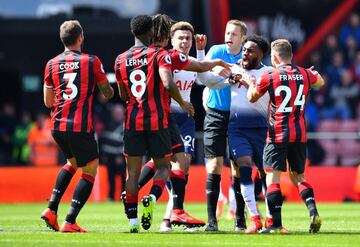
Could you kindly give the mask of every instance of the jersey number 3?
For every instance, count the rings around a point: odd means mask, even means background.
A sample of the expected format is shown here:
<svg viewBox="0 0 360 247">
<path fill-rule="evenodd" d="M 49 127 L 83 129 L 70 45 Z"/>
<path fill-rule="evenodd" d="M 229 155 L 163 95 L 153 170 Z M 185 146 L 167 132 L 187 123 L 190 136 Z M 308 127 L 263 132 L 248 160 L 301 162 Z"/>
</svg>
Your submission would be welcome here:
<svg viewBox="0 0 360 247">
<path fill-rule="evenodd" d="M 291 89 L 287 86 L 282 85 L 282 86 L 277 87 L 275 91 L 275 96 L 280 96 L 282 90 L 283 91 L 285 92 L 285 97 L 283 101 L 281 103 L 277 111 L 277 112 L 281 112 L 286 113 L 292 112 L 293 108 L 292 106 L 287 106 L 291 98 L 292 94 Z M 304 85 L 300 83 L 299 87 L 294 103 L 295 106 L 301 106 L 301 109 L 302 111 L 305 103 L 305 95 L 303 95 L 303 91 Z"/>
<path fill-rule="evenodd" d="M 75 98 L 78 93 L 78 89 L 74 83 L 75 79 L 77 75 L 77 73 L 65 73 L 63 77 L 64 80 L 67 81 L 66 88 L 65 92 L 63 94 L 63 98 L 66 100 L 71 100 Z"/>
</svg>

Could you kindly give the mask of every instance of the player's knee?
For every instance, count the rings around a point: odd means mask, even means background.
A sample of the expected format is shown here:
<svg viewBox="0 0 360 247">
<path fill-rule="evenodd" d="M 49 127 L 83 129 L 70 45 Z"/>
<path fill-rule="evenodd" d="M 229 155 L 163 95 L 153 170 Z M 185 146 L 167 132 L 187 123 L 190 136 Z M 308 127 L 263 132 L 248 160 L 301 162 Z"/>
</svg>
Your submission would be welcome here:
<svg viewBox="0 0 360 247">
<path fill-rule="evenodd" d="M 171 161 L 171 170 L 182 170 L 181 167 L 180 162 L 176 161 Z"/>
<path fill-rule="evenodd" d="M 83 173 L 88 174 L 94 177 L 95 177 L 97 173 L 98 163 L 98 159 L 96 159 L 92 161 L 87 164 L 83 167 L 82 166 Z"/>
<path fill-rule="evenodd" d="M 71 166 L 72 168 L 76 170 L 78 168 L 76 158 L 74 157 L 67 159 L 67 165 Z"/>
<path fill-rule="evenodd" d="M 209 163 L 205 165 L 207 166 L 206 167 L 207 173 L 214 174 L 221 174 L 221 167 L 220 167 L 215 163 Z"/>
<path fill-rule="evenodd" d="M 266 171 L 266 184 L 269 185 L 275 183 L 280 183 L 280 179 L 281 171 L 275 170 L 268 170 L 270 171 Z"/>
<path fill-rule="evenodd" d="M 305 182 L 304 173 L 299 174 L 296 172 L 290 172 L 290 177 L 295 186 L 299 185 L 297 184 L 300 183 Z"/>
<path fill-rule="evenodd" d="M 170 166 L 167 164 L 159 164 L 158 168 L 157 169 L 158 173 L 166 173 L 167 171 L 167 174 L 170 170 Z"/>
<path fill-rule="evenodd" d="M 236 165 L 239 167 L 245 167 L 252 168 L 252 162 L 251 157 L 240 157 L 242 158 L 238 158 L 236 161 Z"/>
<path fill-rule="evenodd" d="M 184 152 L 182 152 L 174 155 L 175 159 L 175 162 L 172 162 L 171 167 L 172 170 L 178 170 L 187 171 L 189 166 L 189 163 L 187 157 L 186 157 Z"/>
</svg>

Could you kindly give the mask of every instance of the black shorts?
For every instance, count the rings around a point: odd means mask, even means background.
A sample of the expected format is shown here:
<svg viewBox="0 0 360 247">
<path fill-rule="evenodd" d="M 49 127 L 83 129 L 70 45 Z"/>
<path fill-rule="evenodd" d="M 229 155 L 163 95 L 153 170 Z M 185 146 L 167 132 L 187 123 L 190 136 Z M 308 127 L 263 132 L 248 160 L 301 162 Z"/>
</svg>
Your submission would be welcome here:
<svg viewBox="0 0 360 247">
<path fill-rule="evenodd" d="M 90 162 L 94 160 L 99 158 L 98 147 L 93 132 L 89 133 L 83 132 L 70 132 L 56 131 L 52 131 L 52 135 L 54 139 L 64 154 L 66 159 L 75 158 L 77 162 L 77 167 L 84 167 Z"/>
<path fill-rule="evenodd" d="M 146 130 L 140 131 L 125 129 L 124 134 L 124 156 L 143 156 L 147 154 L 153 158 L 160 158 L 169 157 L 172 155 L 171 148 L 171 140 L 170 133 L 168 128 L 155 131 Z"/>
<path fill-rule="evenodd" d="M 297 142 L 293 143 L 269 143 L 265 145 L 264 152 L 264 166 L 265 170 L 271 169 L 285 171 L 287 170 L 287 166 L 286 161 L 288 161 L 289 165 L 289 170 L 296 172 L 299 174 L 305 173 L 304 172 L 306 160 L 306 143 Z"/>
<path fill-rule="evenodd" d="M 168 120 L 168 124 L 171 137 L 171 143 L 172 153 L 174 154 L 182 152 L 185 152 L 184 147 L 184 146 L 180 131 L 176 121 L 172 114 L 170 114 Z"/>
<path fill-rule="evenodd" d="M 209 108 L 208 109 L 204 121 L 204 149 L 205 157 L 208 158 L 216 157 L 220 156 L 225 157 L 226 155 L 227 135 L 229 119 L 229 111 L 221 111 Z"/>
</svg>

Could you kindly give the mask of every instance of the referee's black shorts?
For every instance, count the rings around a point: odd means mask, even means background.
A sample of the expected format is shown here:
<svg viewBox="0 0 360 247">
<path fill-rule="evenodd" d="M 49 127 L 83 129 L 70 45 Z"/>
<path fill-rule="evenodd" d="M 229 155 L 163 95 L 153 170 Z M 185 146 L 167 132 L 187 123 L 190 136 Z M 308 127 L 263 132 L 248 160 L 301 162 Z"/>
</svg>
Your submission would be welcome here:
<svg viewBox="0 0 360 247">
<path fill-rule="evenodd" d="M 219 156 L 226 157 L 227 133 L 228 129 L 229 117 L 230 111 L 221 111 L 210 108 L 208 108 L 205 116 L 204 123 L 204 153 L 206 158 L 218 157 Z"/>
</svg>

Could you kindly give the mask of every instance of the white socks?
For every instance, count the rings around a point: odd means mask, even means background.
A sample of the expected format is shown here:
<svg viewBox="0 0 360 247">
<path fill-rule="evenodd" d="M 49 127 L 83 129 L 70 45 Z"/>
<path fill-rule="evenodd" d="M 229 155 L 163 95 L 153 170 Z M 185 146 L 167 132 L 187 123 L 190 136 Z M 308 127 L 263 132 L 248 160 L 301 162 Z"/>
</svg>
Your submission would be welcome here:
<svg viewBox="0 0 360 247">
<path fill-rule="evenodd" d="M 172 191 L 168 191 L 169 197 L 168 203 L 167 204 L 166 211 L 164 215 L 163 219 L 170 219 L 173 207 L 173 196 L 171 192 Z"/>
<path fill-rule="evenodd" d="M 152 194 L 149 194 L 149 195 L 152 199 L 155 205 L 156 201 L 156 196 Z"/>
<path fill-rule="evenodd" d="M 229 186 L 229 209 L 227 210 L 231 211 L 230 210 L 234 211 L 236 210 L 236 206 L 235 193 L 233 187 L 234 186 Z"/>
<path fill-rule="evenodd" d="M 139 225 L 139 219 L 137 218 L 131 218 L 130 220 L 129 218 L 130 226 L 131 227 L 135 225 Z"/>
<path fill-rule="evenodd" d="M 240 185 L 241 189 L 241 192 L 244 199 L 246 205 L 251 216 L 259 215 L 259 213 L 257 209 L 255 197 L 254 190 L 254 184 L 252 183 L 253 184 L 248 184 L 246 185 L 242 184 Z"/>
</svg>

